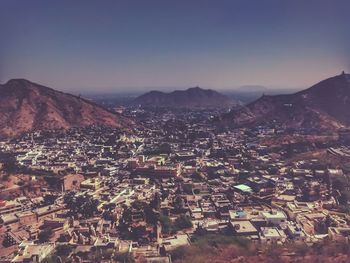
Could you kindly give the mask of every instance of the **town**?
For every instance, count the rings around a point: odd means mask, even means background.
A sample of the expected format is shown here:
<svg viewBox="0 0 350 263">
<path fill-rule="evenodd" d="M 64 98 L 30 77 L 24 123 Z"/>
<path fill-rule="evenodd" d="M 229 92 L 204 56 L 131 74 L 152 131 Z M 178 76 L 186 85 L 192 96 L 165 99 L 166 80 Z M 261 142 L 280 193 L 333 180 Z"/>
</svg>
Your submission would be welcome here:
<svg viewBox="0 0 350 263">
<path fill-rule="evenodd" d="M 176 250 L 182 247 L 191 246 L 194 238 L 207 235 L 228 237 L 268 246 L 296 243 L 308 247 L 326 240 L 333 242 L 347 242 L 350 234 L 348 181 L 350 148 L 350 131 L 340 130 L 336 133 L 311 129 L 289 129 L 275 123 L 264 126 L 225 128 L 215 124 L 215 117 L 219 112 L 204 110 L 145 109 L 137 107 L 120 109 L 127 115 L 136 120 L 138 124 L 131 130 L 94 126 L 66 130 L 38 131 L 26 134 L 19 138 L 0 141 L 0 163 L 1 173 L 0 196 L 0 239 L 1 262 L 113 262 L 176 262 Z"/>
</svg>

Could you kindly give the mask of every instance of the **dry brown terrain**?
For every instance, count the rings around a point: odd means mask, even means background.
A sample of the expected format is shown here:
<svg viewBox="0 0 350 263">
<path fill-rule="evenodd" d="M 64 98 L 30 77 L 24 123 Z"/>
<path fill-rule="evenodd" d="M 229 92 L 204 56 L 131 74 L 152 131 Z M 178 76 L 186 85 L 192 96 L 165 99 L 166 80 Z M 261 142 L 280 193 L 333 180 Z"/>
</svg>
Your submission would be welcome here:
<svg viewBox="0 0 350 263">
<path fill-rule="evenodd" d="M 54 90 L 50 88 L 39 85 L 23 79 L 14 79 L 0 86 L 0 136 L 7 137 L 13 137 L 32 130 L 53 129 L 65 129 L 73 127 L 77 127 L 93 125 L 104 125 L 114 127 L 125 127 L 131 124 L 129 120 L 113 112 L 107 110 L 96 104 L 82 98 Z"/>
<path fill-rule="evenodd" d="M 298 127 L 324 129 L 336 129 L 350 125 L 350 115 L 349 111 L 350 103 L 350 74 L 342 74 L 337 76 L 324 80 L 308 89 L 297 93 L 288 95 L 264 96 L 248 105 L 240 110 L 226 114 L 222 118 L 222 123 L 226 125 L 241 126 L 252 124 L 263 124 L 267 122 L 276 122 L 286 128 L 294 128 Z"/>
</svg>

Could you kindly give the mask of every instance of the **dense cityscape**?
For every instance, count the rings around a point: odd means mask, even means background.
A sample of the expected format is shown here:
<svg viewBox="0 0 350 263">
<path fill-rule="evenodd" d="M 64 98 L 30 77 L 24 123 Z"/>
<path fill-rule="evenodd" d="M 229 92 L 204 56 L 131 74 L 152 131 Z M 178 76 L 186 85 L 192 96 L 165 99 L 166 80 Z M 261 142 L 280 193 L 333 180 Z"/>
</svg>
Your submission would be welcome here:
<svg viewBox="0 0 350 263">
<path fill-rule="evenodd" d="M 346 145 L 350 137 L 346 130 L 333 134 L 305 129 L 284 129 L 274 125 L 247 128 L 225 129 L 213 125 L 213 112 L 204 110 L 145 109 L 131 107 L 123 110 L 126 115 L 135 119 L 140 125 L 132 130 L 123 130 L 97 126 L 58 131 L 33 132 L 16 139 L 0 141 L 2 176 L 0 196 L 1 240 L 2 262 L 54 262 L 59 257 L 62 262 L 82 262 L 114 260 L 124 262 L 181 262 L 174 251 L 184 246 L 190 246 L 194 238 L 209 236 L 222 236 L 233 238 L 234 242 L 241 239 L 258 244 L 265 244 L 264 247 L 299 243 L 309 246 L 329 240 L 333 242 L 345 242 L 350 234 L 347 175 L 350 168 L 343 160 L 349 158 L 350 149 Z"/>
<path fill-rule="evenodd" d="M 174 1 L 156 0 L 0 0 L 0 263 L 350 263 L 350 30 L 350 0 L 178 0 Z"/>
</svg>

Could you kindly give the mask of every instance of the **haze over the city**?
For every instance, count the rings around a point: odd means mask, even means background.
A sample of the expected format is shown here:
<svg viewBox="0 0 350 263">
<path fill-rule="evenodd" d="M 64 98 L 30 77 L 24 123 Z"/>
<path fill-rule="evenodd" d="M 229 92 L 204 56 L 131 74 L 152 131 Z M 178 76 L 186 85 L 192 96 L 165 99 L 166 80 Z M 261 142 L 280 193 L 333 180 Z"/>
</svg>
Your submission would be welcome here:
<svg viewBox="0 0 350 263">
<path fill-rule="evenodd" d="M 348 30 L 350 1 L 345 0 L 269 1 L 237 1 L 229 0 L 209 1 L 205 0 L 165 1 L 52 1 L 36 0 L 30 1 L 2 0 L 0 4 L 0 84 L 12 78 L 24 78 L 41 83 L 60 90 L 75 92 L 97 92 L 144 91 L 156 88 L 162 89 L 185 88 L 198 85 L 218 89 L 228 89 L 245 85 L 261 85 L 274 88 L 307 87 L 322 79 L 339 73 L 343 70 L 348 71 L 350 66 L 349 59 L 350 35 Z"/>
</svg>

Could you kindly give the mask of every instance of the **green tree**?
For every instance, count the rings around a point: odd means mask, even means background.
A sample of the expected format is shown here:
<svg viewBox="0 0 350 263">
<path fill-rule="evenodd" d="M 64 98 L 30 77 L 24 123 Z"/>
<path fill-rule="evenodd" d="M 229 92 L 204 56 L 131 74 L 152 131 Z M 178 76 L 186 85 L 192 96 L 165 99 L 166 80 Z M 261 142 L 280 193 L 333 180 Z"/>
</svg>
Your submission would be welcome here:
<svg viewBox="0 0 350 263">
<path fill-rule="evenodd" d="M 159 213 L 154 210 L 151 206 L 146 206 L 144 209 L 145 219 L 147 223 L 152 225 L 156 225 L 157 221 L 158 223 L 159 217 Z"/>
<path fill-rule="evenodd" d="M 17 172 L 19 170 L 18 165 L 18 164 L 14 155 L 13 154 L 5 153 L 0 153 L 0 160 L 3 164 L 3 169 L 5 172 L 10 174 L 13 173 Z"/>
<path fill-rule="evenodd" d="M 45 195 L 43 199 L 44 199 L 44 203 L 47 205 L 51 205 L 56 201 L 57 197 L 56 195 L 48 194 L 46 195 Z"/>
<path fill-rule="evenodd" d="M 132 205 L 133 208 L 139 210 L 143 209 L 145 204 L 144 202 L 137 200 L 133 202 Z"/>
<path fill-rule="evenodd" d="M 150 201 L 150 206 L 154 209 L 158 211 L 160 210 L 161 204 L 161 196 L 159 192 L 156 192 L 151 202 Z"/>
<path fill-rule="evenodd" d="M 179 195 L 178 195 L 174 198 L 173 205 L 176 211 L 180 211 L 183 210 L 184 206 L 184 203 L 182 197 Z"/>
<path fill-rule="evenodd" d="M 162 232 L 166 234 L 170 234 L 172 231 L 172 223 L 169 217 L 164 215 L 161 215 L 159 221 L 160 219 L 160 221 L 162 228 Z"/>
<path fill-rule="evenodd" d="M 116 253 L 114 256 L 114 260 L 118 261 L 116 262 L 130 263 L 134 263 L 135 261 L 131 253 Z"/>
<path fill-rule="evenodd" d="M 47 228 L 39 232 L 38 237 L 40 243 L 44 243 L 49 241 L 53 234 L 53 232 L 51 228 Z"/>
<path fill-rule="evenodd" d="M 61 257 L 63 256 L 65 257 L 69 256 L 72 251 L 72 247 L 69 245 L 63 244 L 65 245 L 58 245 L 56 248 L 56 252 L 54 253 L 58 256 L 62 256 Z"/>
<path fill-rule="evenodd" d="M 187 194 L 192 194 L 192 185 L 190 184 L 184 184 L 182 187 L 183 191 Z"/>
<path fill-rule="evenodd" d="M 80 214 L 85 218 L 87 218 L 91 217 L 98 212 L 97 206 L 98 208 L 99 201 L 87 195 L 88 194 L 82 195 L 77 195 L 72 192 L 68 192 L 64 197 L 64 202 L 66 206 L 69 210 L 70 214 L 76 217 L 79 213 Z"/>
<path fill-rule="evenodd" d="M 133 227 L 131 231 L 131 236 L 133 240 L 138 240 L 142 238 L 146 233 L 146 227 L 141 225 L 139 226 Z"/>
<path fill-rule="evenodd" d="M 187 215 L 186 215 L 183 214 L 176 218 L 176 219 L 174 223 L 174 227 L 176 231 L 184 229 L 193 227 L 193 225 L 190 217 Z"/>
<path fill-rule="evenodd" d="M 332 177 L 332 182 L 333 188 L 340 191 L 344 191 L 346 187 L 348 184 L 347 179 L 344 177 L 334 177 L 333 179 Z"/>
<path fill-rule="evenodd" d="M 49 256 L 43 259 L 42 263 L 62 263 L 62 262 L 59 257 L 55 255 L 50 255 L 52 256 Z"/>
</svg>

